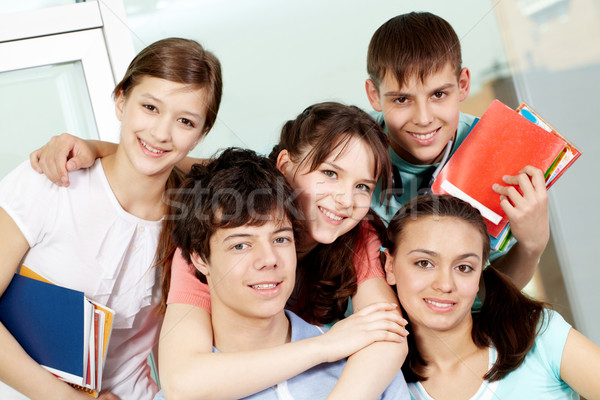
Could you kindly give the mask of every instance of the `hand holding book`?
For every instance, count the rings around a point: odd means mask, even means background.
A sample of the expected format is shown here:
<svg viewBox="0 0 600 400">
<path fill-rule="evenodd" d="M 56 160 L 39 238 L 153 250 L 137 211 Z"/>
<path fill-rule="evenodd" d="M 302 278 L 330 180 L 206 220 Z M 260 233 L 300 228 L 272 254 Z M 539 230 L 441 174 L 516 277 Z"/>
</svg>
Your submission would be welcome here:
<svg viewBox="0 0 600 400">
<path fill-rule="evenodd" d="M 515 111 L 495 99 L 481 118 L 474 125 L 468 136 L 441 171 L 432 186 L 432 192 L 439 194 L 449 194 L 467 201 L 480 211 L 486 220 L 488 231 L 494 243 L 493 247 L 502 250 L 510 240 L 509 213 L 518 220 L 523 211 L 545 203 L 543 190 L 539 189 L 539 178 L 534 178 L 537 183 L 525 181 L 538 174 L 531 171 L 527 176 L 519 173 L 527 166 L 534 167 L 544 172 L 546 189 L 550 187 L 581 154 L 574 146 L 553 129 L 527 106 L 523 104 Z M 546 210 L 542 208 L 537 212 L 529 213 L 528 223 L 517 223 L 517 231 L 522 226 L 529 225 Z M 492 189 L 507 182 L 511 187 L 497 191 Z M 507 175 L 514 177 L 505 182 L 502 178 Z"/>
</svg>

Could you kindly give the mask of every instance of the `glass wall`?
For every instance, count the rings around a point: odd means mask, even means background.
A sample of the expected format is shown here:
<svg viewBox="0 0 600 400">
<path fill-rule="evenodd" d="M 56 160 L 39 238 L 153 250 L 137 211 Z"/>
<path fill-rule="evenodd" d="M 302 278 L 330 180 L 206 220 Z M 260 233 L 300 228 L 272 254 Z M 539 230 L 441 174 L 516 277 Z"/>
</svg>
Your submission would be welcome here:
<svg viewBox="0 0 600 400">
<path fill-rule="evenodd" d="M 0 73 L 0 119 L 5 137 L 3 149 L 0 153 L 0 176 L 3 176 L 24 160 L 24 155 L 48 141 L 48 132 L 80 132 L 82 137 L 98 138 L 94 117 L 81 62 L 77 62 L 55 64 Z"/>
</svg>

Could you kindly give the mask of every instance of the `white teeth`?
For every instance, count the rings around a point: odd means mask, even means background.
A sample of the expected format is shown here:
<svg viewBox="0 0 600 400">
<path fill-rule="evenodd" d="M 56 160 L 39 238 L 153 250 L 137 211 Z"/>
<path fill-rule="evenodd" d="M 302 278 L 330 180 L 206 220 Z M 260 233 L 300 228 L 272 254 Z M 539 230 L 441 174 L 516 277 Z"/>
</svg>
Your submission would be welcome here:
<svg viewBox="0 0 600 400">
<path fill-rule="evenodd" d="M 319 206 L 320 211 L 324 214 L 331 219 L 338 221 L 342 220 L 343 218 L 336 215 L 320 207 Z"/>
<path fill-rule="evenodd" d="M 443 307 L 445 308 L 450 307 L 455 304 L 451 303 L 440 303 L 426 299 L 423 300 L 428 303 L 439 307 Z"/>
<path fill-rule="evenodd" d="M 417 138 L 421 140 L 425 140 L 429 139 L 433 137 L 437 131 L 437 130 L 432 132 L 424 134 L 419 134 L 414 132 L 410 132 L 410 134 Z"/>
<path fill-rule="evenodd" d="M 254 289 L 270 289 L 274 288 L 279 284 L 273 283 L 269 284 L 264 284 L 252 285 L 251 287 Z"/>
<path fill-rule="evenodd" d="M 165 152 L 151 147 L 145 142 L 141 139 L 140 140 L 141 144 L 148 150 L 156 154 L 160 154 Z"/>
</svg>

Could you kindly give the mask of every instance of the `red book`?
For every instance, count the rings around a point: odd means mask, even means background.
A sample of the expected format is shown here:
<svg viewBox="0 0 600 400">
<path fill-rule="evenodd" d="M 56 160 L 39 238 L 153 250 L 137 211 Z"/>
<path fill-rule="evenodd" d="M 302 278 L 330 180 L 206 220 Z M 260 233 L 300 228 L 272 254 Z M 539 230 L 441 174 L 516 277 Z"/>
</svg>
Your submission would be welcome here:
<svg viewBox="0 0 600 400">
<path fill-rule="evenodd" d="M 492 190 L 493 184 L 507 185 L 501 180 L 504 175 L 516 175 L 524 166 L 531 165 L 547 173 L 553 172 L 563 156 L 568 153 L 567 149 L 575 149 L 566 140 L 551 129 L 547 130 L 526 118 L 518 112 L 509 108 L 498 100 L 494 100 L 467 137 L 438 175 L 432 186 L 432 191 L 437 194 L 449 194 L 467 201 L 481 212 L 485 219 L 489 234 L 496 238 L 508 224 L 508 218 L 500 206 L 500 195 Z M 556 180 L 547 181 L 547 186 Z M 571 159 L 568 166 L 575 160 Z M 567 168 L 563 167 L 561 173 Z"/>
</svg>

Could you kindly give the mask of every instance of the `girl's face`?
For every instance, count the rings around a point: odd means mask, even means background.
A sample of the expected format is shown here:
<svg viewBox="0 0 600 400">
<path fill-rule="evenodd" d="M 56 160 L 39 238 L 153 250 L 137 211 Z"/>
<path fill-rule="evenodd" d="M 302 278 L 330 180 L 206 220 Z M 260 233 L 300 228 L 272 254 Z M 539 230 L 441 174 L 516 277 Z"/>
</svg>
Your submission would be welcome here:
<svg viewBox="0 0 600 400">
<path fill-rule="evenodd" d="M 339 237 L 354 228 L 369 210 L 372 193 L 375 187 L 377 179 L 375 175 L 375 159 L 372 151 L 364 141 L 356 138 L 350 138 L 342 150 L 333 152 L 315 171 L 309 171 L 308 163 L 300 165 L 290 159 L 286 150 L 282 151 L 278 160 L 278 168 L 282 171 L 293 188 L 299 191 L 299 203 L 306 220 L 306 233 L 298 247 L 300 251 L 306 251 L 319 243 L 328 244 L 333 242 Z"/>
<path fill-rule="evenodd" d="M 427 216 L 408 222 L 400 236 L 396 240 L 397 248 L 392 257 L 386 249 L 387 259 L 385 268 L 388 283 L 396 286 L 399 299 L 415 329 L 423 327 L 436 331 L 447 331 L 461 326 L 470 331 L 472 322 L 471 309 L 478 291 L 483 263 L 483 239 L 480 232 L 472 225 L 458 218 L 452 217 Z"/>
<path fill-rule="evenodd" d="M 187 85 L 145 75 L 126 97 L 120 92 L 116 99 L 116 114 L 121 123 L 121 144 L 129 161 L 139 173 L 150 176 L 170 173 L 172 167 L 192 150 L 202 137 L 206 116 L 206 96 L 204 90 Z"/>
</svg>

